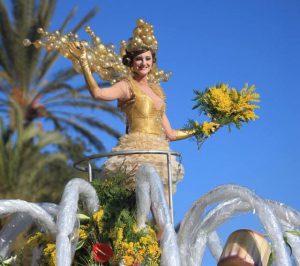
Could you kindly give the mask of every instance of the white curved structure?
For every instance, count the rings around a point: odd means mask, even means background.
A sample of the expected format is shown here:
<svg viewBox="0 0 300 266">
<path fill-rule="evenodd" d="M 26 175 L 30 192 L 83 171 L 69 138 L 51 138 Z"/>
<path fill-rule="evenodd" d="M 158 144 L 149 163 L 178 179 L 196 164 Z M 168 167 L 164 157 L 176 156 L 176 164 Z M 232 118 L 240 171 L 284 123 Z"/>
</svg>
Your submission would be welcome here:
<svg viewBox="0 0 300 266">
<path fill-rule="evenodd" d="M 276 265 L 290 265 L 290 260 L 287 254 L 283 237 L 283 232 L 279 219 L 277 219 L 274 209 L 264 200 L 260 198 L 251 191 L 242 187 L 234 185 L 224 185 L 226 186 L 221 186 L 211 191 L 199 199 L 189 211 L 183 221 L 178 237 L 180 251 L 182 256 L 186 256 L 183 265 L 191 266 L 200 264 L 206 243 L 206 239 L 209 233 L 213 231 L 221 224 L 238 212 L 252 211 L 254 210 L 270 238 L 276 255 Z M 222 203 L 216 207 L 200 220 L 199 219 L 208 205 L 220 202 Z"/>
<path fill-rule="evenodd" d="M 275 266 L 287 266 L 291 265 L 290 257 L 287 253 L 283 237 L 284 232 L 299 230 L 300 220 L 300 213 L 281 203 L 263 199 L 248 189 L 235 185 L 227 185 L 218 187 L 208 193 L 195 202 L 182 221 L 180 229 L 177 236 L 171 222 L 171 218 L 159 176 L 151 165 L 142 165 L 137 173 L 137 219 L 139 228 L 143 228 L 151 209 L 159 229 L 162 233 L 161 244 L 162 253 L 161 260 L 161 266 L 195 266 L 201 265 L 205 248 L 209 248 L 213 256 L 218 260 L 222 251 L 222 245 L 216 230 L 219 226 L 238 213 L 250 212 L 256 214 L 270 239 L 276 255 Z M 43 231 L 47 230 L 56 237 L 57 253 L 57 266 L 67 266 L 71 265 L 77 241 L 77 237 L 74 230 L 79 226 L 76 216 L 78 209 L 78 202 L 80 198 L 90 215 L 100 207 L 95 189 L 89 183 L 81 179 L 73 179 L 67 185 L 64 191 L 61 202 L 58 206 L 48 203 L 36 204 L 18 200 L 0 200 L 0 214 L 14 214 L 9 222 L 0 230 L 0 255 L 5 258 L 10 257 L 9 249 L 16 236 L 33 223 L 38 223 Z M 292 234 L 287 234 L 288 241 L 292 248 L 295 264 L 300 266 L 300 237 Z M 204 210 L 212 204 L 216 206 L 207 213 Z"/>
<path fill-rule="evenodd" d="M 176 234 L 174 228 L 172 224 L 168 205 L 164 196 L 163 187 L 161 180 L 156 171 L 151 165 L 145 164 L 139 168 L 136 175 L 137 177 L 137 188 L 136 192 L 137 198 L 137 219 L 138 227 L 141 228 L 145 225 L 148 216 L 150 212 L 150 208 L 152 208 L 153 213 L 158 229 L 162 234 L 161 243 L 160 241 L 161 251 L 161 265 L 165 265 L 180 266 L 180 260 L 178 247 L 177 242 Z"/>
<path fill-rule="evenodd" d="M 39 224 L 38 219 L 39 215 L 36 211 L 34 216 L 29 214 L 34 211 L 27 211 L 26 213 L 20 212 L 23 211 L 23 206 L 27 205 L 27 203 L 23 204 L 24 202 L 17 203 L 21 206 L 11 217 L 8 223 L 3 226 L 0 232 L 0 257 L 6 258 L 10 256 L 10 246 L 15 240 L 17 236 L 29 228 L 35 221 Z M 47 217 L 53 221 L 57 214 L 58 208 L 56 204 L 49 203 L 45 203 L 35 204 L 31 203 L 29 206 L 36 210 L 36 205 L 40 207 L 49 214 L 51 215 L 51 218 Z M 5 206 L 6 210 L 11 214 L 13 210 L 8 208 Z M 12 204 L 16 203 L 13 200 Z M 43 228 L 40 229 L 43 230 Z"/>
<path fill-rule="evenodd" d="M 65 188 L 59 207 L 57 218 L 57 232 L 56 239 L 57 261 L 57 266 L 67 266 L 71 265 L 72 260 L 76 246 L 78 238 L 76 234 L 74 233 L 75 229 L 79 228 L 79 221 L 77 221 L 76 216 L 78 209 L 78 202 L 80 197 L 89 214 L 93 213 L 99 209 L 99 203 L 97 194 L 95 190 L 90 183 L 78 178 L 75 178 L 68 182 Z"/>
</svg>

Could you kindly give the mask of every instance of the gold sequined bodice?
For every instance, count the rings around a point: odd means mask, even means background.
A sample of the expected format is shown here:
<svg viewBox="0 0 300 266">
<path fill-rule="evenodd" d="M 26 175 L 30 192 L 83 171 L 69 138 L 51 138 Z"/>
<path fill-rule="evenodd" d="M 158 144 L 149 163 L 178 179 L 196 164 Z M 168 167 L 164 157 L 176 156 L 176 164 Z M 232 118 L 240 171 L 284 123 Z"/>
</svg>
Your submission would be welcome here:
<svg viewBox="0 0 300 266">
<path fill-rule="evenodd" d="M 159 135 L 163 134 L 162 122 L 162 118 L 165 111 L 165 105 L 164 101 L 159 110 L 155 105 L 152 98 L 143 92 L 136 81 L 129 79 L 128 83 L 130 87 L 132 95 L 131 99 L 125 102 L 119 104 L 120 108 L 125 112 L 127 119 L 129 133 L 139 132 L 144 133 Z M 163 99 L 164 99 L 164 95 L 161 89 L 158 85 L 151 85 L 151 88 L 156 95 Z"/>
</svg>

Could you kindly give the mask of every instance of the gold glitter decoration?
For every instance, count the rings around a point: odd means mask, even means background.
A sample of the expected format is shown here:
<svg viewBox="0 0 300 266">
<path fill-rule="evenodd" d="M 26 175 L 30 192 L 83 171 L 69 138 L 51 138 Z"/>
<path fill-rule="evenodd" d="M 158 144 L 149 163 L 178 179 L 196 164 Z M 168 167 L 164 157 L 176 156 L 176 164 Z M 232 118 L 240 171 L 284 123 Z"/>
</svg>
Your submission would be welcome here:
<svg viewBox="0 0 300 266">
<path fill-rule="evenodd" d="M 128 44 L 126 48 L 127 51 L 130 52 L 143 49 L 151 50 L 155 52 L 156 52 L 158 47 L 158 43 L 154 35 L 153 26 L 149 24 L 142 19 L 138 19 L 136 23 L 136 27 L 133 32 L 133 37 L 128 40 Z M 122 45 L 123 45 L 127 42 L 123 41 L 122 41 Z"/>
<path fill-rule="evenodd" d="M 56 50 L 64 57 L 72 60 L 73 66 L 78 73 L 82 73 L 81 66 L 78 59 L 71 55 L 69 52 L 68 44 L 71 42 L 80 42 L 85 47 L 87 54 L 87 60 L 91 71 L 97 73 L 103 81 L 107 81 L 113 84 L 131 75 L 131 70 L 122 63 L 122 58 L 127 51 L 139 50 L 143 48 L 148 50 L 157 51 L 158 44 L 153 33 L 153 26 L 140 19 L 138 19 L 136 23 L 137 26 L 134 30 L 134 36 L 128 40 L 128 45 L 125 41 L 121 41 L 120 54 L 117 53 L 115 45 L 111 44 L 106 45 L 102 43 L 100 37 L 96 36 L 89 25 L 84 29 L 91 36 L 91 41 L 89 42 L 79 39 L 78 35 L 73 33 L 63 34 L 58 31 L 52 32 L 50 33 L 41 28 L 36 31 L 42 35 L 41 38 L 33 42 L 27 39 L 23 41 L 23 46 L 28 46 L 32 45 L 36 48 L 44 47 L 49 52 Z M 155 63 L 151 71 L 148 75 L 149 82 L 156 83 L 169 80 L 171 73 L 163 71 L 158 69 Z"/>
</svg>

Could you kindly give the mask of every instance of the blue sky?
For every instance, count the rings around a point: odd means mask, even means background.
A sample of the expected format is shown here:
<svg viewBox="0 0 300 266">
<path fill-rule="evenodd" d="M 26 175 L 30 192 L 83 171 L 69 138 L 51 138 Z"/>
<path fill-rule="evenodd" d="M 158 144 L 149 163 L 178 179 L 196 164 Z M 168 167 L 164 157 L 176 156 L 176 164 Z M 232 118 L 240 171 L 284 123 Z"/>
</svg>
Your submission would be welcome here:
<svg viewBox="0 0 300 266">
<path fill-rule="evenodd" d="M 220 82 L 224 82 L 238 89 L 242 88 L 245 83 L 254 84 L 261 95 L 260 109 L 258 110 L 259 120 L 245 125 L 240 130 L 234 129 L 229 133 L 227 129 L 223 128 L 205 142 L 199 151 L 195 142 L 188 140 L 171 143 L 172 149 L 182 153 L 185 175 L 183 182 L 178 185 L 178 191 L 174 197 L 175 213 L 175 220 L 179 222 L 195 200 L 217 186 L 230 183 L 246 186 L 262 197 L 282 202 L 296 209 L 300 209 L 299 193 L 300 147 L 299 107 L 300 89 L 298 80 L 300 76 L 300 2 L 296 0 L 223 0 L 151 1 L 77 0 L 72 2 L 66 1 L 58 1 L 57 12 L 51 27 L 54 31 L 61 23 L 63 18 L 74 5 L 79 5 L 78 19 L 91 8 L 99 6 L 101 11 L 89 24 L 104 43 L 114 43 L 118 45 L 120 41 L 131 36 L 137 18 L 142 18 L 154 25 L 155 33 L 159 43 L 158 62 L 161 69 L 173 71 L 171 81 L 162 84 L 167 96 L 167 114 L 174 129 L 182 127 L 189 118 L 201 120 L 196 111 L 192 111 L 193 90 L 205 88 Z M 253 215 L 238 215 L 236 218 L 222 226 L 219 232 L 224 240 L 231 231 L 241 228 L 251 228 L 263 232 L 261 225 Z M 108 150 L 115 145 L 116 141 L 100 133 L 99 137 L 104 139 Z M 113 124 L 122 132 L 124 126 L 116 120 Z M 207 255 L 202 265 L 211 265 L 211 258 Z M 88 39 L 87 33 L 81 32 L 80 36 L 84 39 Z M 75 81 L 83 83 L 83 78 Z M 109 122 L 111 117 L 103 117 Z M 61 65 L 68 63 L 64 60 Z"/>
</svg>

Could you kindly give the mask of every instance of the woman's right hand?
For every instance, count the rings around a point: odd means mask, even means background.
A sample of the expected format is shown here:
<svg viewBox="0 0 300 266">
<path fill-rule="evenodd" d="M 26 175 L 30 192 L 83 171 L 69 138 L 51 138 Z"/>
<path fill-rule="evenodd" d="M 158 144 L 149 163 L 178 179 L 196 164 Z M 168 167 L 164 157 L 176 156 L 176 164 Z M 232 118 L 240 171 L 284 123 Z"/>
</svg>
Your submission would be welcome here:
<svg viewBox="0 0 300 266">
<path fill-rule="evenodd" d="M 69 52 L 72 56 L 73 57 L 81 62 L 83 62 L 87 61 L 87 54 L 86 50 L 84 46 L 81 42 L 77 41 L 75 42 L 71 42 L 68 44 L 68 48 Z"/>
</svg>

